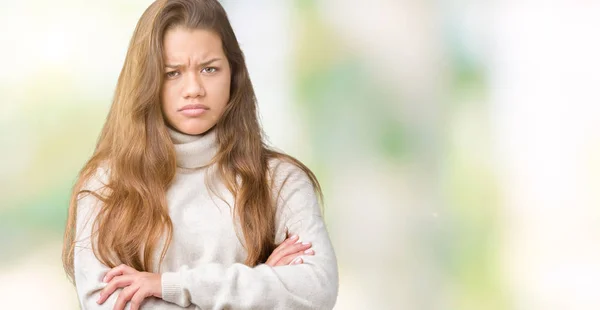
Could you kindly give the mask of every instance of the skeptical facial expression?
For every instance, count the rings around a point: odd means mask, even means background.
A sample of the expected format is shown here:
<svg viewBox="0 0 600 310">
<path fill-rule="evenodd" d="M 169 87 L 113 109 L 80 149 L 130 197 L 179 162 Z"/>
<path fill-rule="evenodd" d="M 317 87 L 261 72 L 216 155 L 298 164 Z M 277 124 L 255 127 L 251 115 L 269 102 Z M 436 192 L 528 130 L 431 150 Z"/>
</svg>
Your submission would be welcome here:
<svg viewBox="0 0 600 310">
<path fill-rule="evenodd" d="M 208 30 L 177 27 L 167 31 L 164 37 L 164 82 L 161 95 L 162 111 L 165 118 L 170 126 L 180 132 L 191 135 L 197 135 L 205 133 L 213 127 L 221 117 L 228 102 L 230 93 L 231 73 L 230 67 L 222 46 L 222 41 L 216 33 Z"/>
</svg>

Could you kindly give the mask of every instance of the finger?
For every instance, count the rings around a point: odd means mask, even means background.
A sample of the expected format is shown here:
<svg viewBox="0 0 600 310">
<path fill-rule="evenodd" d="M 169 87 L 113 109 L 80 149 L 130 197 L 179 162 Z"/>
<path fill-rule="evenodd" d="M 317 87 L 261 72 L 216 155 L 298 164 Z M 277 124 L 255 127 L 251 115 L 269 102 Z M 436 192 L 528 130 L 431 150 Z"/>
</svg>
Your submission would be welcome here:
<svg viewBox="0 0 600 310">
<path fill-rule="evenodd" d="M 298 257 L 289 264 L 291 265 L 295 265 L 304 263 L 303 262 L 303 261 L 302 257 Z"/>
<path fill-rule="evenodd" d="M 298 243 L 290 245 L 283 249 L 275 255 L 278 259 L 278 260 L 285 256 L 292 254 L 297 252 L 304 251 L 310 248 L 313 245 L 309 242 L 301 242 L 303 243 Z"/>
<path fill-rule="evenodd" d="M 138 291 L 139 287 L 129 286 L 126 287 L 126 288 L 121 291 L 113 308 L 113 310 L 124 310 L 125 307 L 127 302 L 132 299 L 132 298 L 137 291 Z"/>
<path fill-rule="evenodd" d="M 276 253 L 273 254 L 273 255 L 277 262 L 279 260 L 283 257 L 299 251 L 303 251 L 311 247 L 312 246 L 310 242 L 305 242 L 301 243 L 295 243 L 287 246 Z"/>
<path fill-rule="evenodd" d="M 278 246 L 273 252 L 273 254 L 274 254 L 280 251 L 286 247 L 295 243 L 299 238 L 299 236 L 297 235 L 293 235 L 287 239 Z"/>
<path fill-rule="evenodd" d="M 297 252 L 286 256 L 282 258 L 277 262 L 276 266 L 280 266 L 289 265 L 292 261 L 298 257 L 306 255 L 314 255 L 314 250 L 310 249 L 306 250 Z"/>
<path fill-rule="evenodd" d="M 100 293 L 100 297 L 96 303 L 100 304 L 104 303 L 114 292 L 117 288 L 125 287 L 130 285 L 133 281 L 133 279 L 132 275 L 126 275 L 122 276 L 118 276 L 112 279 L 107 285 Z"/>
<path fill-rule="evenodd" d="M 284 248 L 290 245 L 292 245 L 299 239 L 299 235 L 292 235 L 292 236 L 283 241 L 280 245 L 275 248 L 265 263 L 271 265 L 277 262 L 278 258 L 277 253 L 281 252 Z M 286 230 L 286 235 L 287 237 L 288 233 Z"/>
<path fill-rule="evenodd" d="M 139 310 L 140 307 L 144 299 L 150 295 L 146 293 L 142 287 L 140 287 L 131 299 L 130 306 L 130 310 Z"/>
<path fill-rule="evenodd" d="M 113 268 L 109 271 L 107 273 L 103 279 L 103 282 L 108 283 L 113 277 L 121 275 L 131 274 L 137 272 L 135 269 L 124 264 L 122 264 L 118 266 Z"/>
<path fill-rule="evenodd" d="M 301 243 L 298 243 L 288 246 L 277 253 L 273 253 L 273 260 L 274 264 L 277 264 L 281 258 L 294 253 L 307 250 L 308 249 L 312 246 L 310 242 L 305 242 Z"/>
</svg>

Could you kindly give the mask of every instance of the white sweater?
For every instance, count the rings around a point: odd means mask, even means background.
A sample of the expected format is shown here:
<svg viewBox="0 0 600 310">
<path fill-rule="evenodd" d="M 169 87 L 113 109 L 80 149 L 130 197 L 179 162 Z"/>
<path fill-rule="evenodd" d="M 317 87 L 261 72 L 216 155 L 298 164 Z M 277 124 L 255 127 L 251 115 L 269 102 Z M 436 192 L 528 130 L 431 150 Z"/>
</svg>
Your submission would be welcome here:
<svg viewBox="0 0 600 310">
<path fill-rule="evenodd" d="M 276 225 L 276 244 L 284 241 L 286 226 L 291 234 L 299 234 L 301 241 L 311 241 L 315 256 L 303 256 L 304 264 L 272 267 L 262 264 L 252 268 L 243 264 L 247 254 L 241 243 L 243 236 L 237 236 L 233 226 L 240 224 L 232 218 L 233 197 L 220 181 L 214 188 L 225 201 L 211 193 L 205 183 L 205 177 L 216 166 L 205 167 L 217 150 L 214 130 L 202 136 L 191 136 L 170 130 L 177 156 L 178 167 L 174 182 L 167 192 L 169 214 L 173 223 L 173 237 L 165 258 L 161 266 L 163 299 L 147 298 L 141 309 L 332 309 L 335 303 L 338 291 L 338 272 L 335 254 L 322 217 L 315 191 L 306 174 L 294 165 L 279 161 L 270 163 L 271 169 L 275 169 L 274 196 L 287 176 L 277 204 Z M 76 287 L 82 309 L 112 309 L 121 288 L 102 305 L 96 304 L 100 291 L 107 285 L 101 280 L 109 268 L 98 261 L 90 247 L 91 225 L 101 203 L 92 195 L 82 195 L 78 202 L 77 235 L 74 263 Z M 87 189 L 99 191 L 107 179 L 107 171 L 99 169 L 97 176 L 88 182 Z M 162 247 L 158 247 L 154 254 L 156 265 Z"/>
</svg>

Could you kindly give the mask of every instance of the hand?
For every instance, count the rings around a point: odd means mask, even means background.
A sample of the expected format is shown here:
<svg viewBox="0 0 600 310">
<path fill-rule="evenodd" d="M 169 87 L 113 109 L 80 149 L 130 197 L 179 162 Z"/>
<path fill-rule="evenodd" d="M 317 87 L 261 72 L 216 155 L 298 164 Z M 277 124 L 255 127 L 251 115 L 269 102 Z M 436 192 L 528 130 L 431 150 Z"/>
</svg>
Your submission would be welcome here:
<svg viewBox="0 0 600 310">
<path fill-rule="evenodd" d="M 126 265 L 123 264 L 109 270 L 102 281 L 108 283 L 106 287 L 101 292 L 97 303 L 102 304 L 114 293 L 117 288 L 123 288 L 119 295 L 115 304 L 113 310 L 120 310 L 124 309 L 127 302 L 131 301 L 130 306 L 130 310 L 138 310 L 141 304 L 145 298 L 153 296 L 158 298 L 162 298 L 162 292 L 161 275 L 147 272 L 140 272 Z"/>
<path fill-rule="evenodd" d="M 294 243 L 300 238 L 296 235 L 294 235 L 287 239 L 278 246 L 269 257 L 265 263 L 266 264 L 273 267 L 276 266 L 280 266 L 292 264 L 300 264 L 304 262 L 300 256 L 305 255 L 314 255 L 314 250 L 310 249 L 312 246 L 310 242 Z"/>
</svg>

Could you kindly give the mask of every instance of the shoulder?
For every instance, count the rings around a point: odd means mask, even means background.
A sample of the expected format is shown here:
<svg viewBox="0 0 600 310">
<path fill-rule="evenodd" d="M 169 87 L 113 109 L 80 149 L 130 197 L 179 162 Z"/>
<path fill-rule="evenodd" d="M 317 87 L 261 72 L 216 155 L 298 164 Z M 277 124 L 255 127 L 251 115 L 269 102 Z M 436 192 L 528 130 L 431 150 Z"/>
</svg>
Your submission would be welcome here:
<svg viewBox="0 0 600 310">
<path fill-rule="evenodd" d="M 291 183 L 298 185 L 306 184 L 312 186 L 312 183 L 308 174 L 303 168 L 303 164 L 292 157 L 287 155 L 279 157 L 271 158 L 268 163 L 269 167 L 269 175 L 271 179 L 272 185 L 275 188 L 281 188 L 284 184 Z"/>
<path fill-rule="evenodd" d="M 319 183 L 314 174 L 308 167 L 298 160 L 285 154 L 281 154 L 269 160 L 269 179 L 271 187 L 277 197 L 282 198 L 299 195 L 313 199 L 318 197 L 322 198 L 321 195 Z"/>
<path fill-rule="evenodd" d="M 319 189 L 317 189 L 318 181 L 314 178 L 314 174 L 302 163 L 291 157 L 285 155 L 274 158 L 269 161 L 269 165 L 271 180 L 271 186 L 274 199 L 278 210 L 283 213 L 285 218 L 294 218 L 298 216 L 315 215 L 319 216 L 322 214 L 320 198 L 322 198 Z"/>
<path fill-rule="evenodd" d="M 103 205 L 104 200 L 107 196 L 109 180 L 109 172 L 108 165 L 99 165 L 96 169 L 86 174 L 80 175 L 82 184 L 76 193 L 76 210 L 77 231 L 80 232 L 86 229 L 91 229 L 91 225 L 87 225 L 93 222 L 93 219 L 97 216 Z"/>
<path fill-rule="evenodd" d="M 80 177 L 84 178 L 81 188 L 78 194 L 79 199 L 83 198 L 83 196 L 87 196 L 90 192 L 95 193 L 99 195 L 105 194 L 105 190 L 106 190 L 109 183 L 110 176 L 109 165 L 105 162 L 97 166 L 97 168 L 87 176 L 83 175 Z"/>
</svg>

